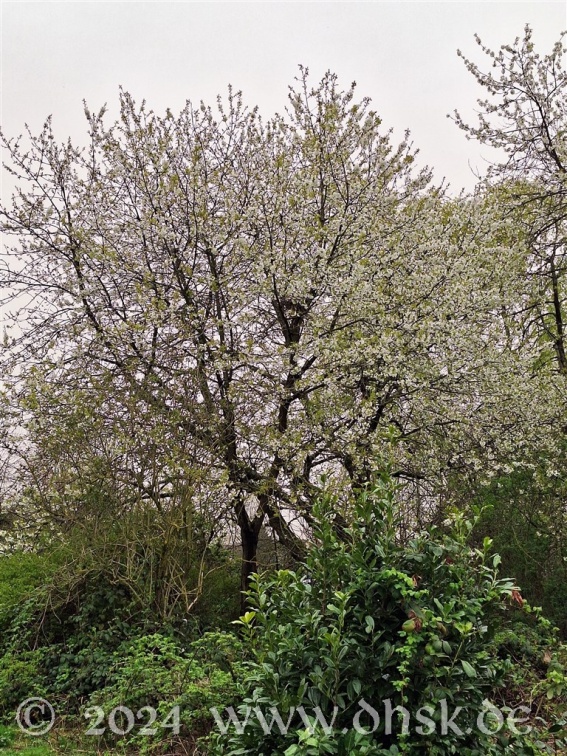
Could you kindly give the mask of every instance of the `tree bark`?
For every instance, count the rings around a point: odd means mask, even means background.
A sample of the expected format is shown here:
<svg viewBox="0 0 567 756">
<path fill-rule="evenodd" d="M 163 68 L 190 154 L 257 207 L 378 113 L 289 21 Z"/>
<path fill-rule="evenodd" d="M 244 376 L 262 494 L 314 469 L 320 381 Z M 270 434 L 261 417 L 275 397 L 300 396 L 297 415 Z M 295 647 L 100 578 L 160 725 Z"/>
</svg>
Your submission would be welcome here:
<svg viewBox="0 0 567 756">
<path fill-rule="evenodd" d="M 254 520 L 246 522 L 241 522 L 240 526 L 242 555 L 240 588 L 241 604 L 241 612 L 244 613 L 248 606 L 248 598 L 246 593 L 249 589 L 251 575 L 256 572 L 258 568 L 257 557 L 257 550 L 262 520 L 255 518 Z"/>
</svg>

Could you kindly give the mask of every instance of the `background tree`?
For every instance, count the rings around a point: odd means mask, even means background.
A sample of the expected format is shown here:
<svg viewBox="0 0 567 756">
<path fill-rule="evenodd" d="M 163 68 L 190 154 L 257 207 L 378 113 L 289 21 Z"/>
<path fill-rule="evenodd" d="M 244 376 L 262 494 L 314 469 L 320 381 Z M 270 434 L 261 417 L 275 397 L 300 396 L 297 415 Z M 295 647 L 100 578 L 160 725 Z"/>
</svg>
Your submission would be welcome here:
<svg viewBox="0 0 567 756">
<path fill-rule="evenodd" d="M 502 466 L 499 478 L 475 490 L 479 501 L 492 504 L 492 512 L 484 517 L 479 534 L 495 533 L 496 548 L 502 551 L 504 567 L 521 580 L 531 601 L 543 604 L 547 612 L 565 630 L 567 620 L 565 609 L 567 502 L 564 483 L 566 471 L 567 389 L 566 334 L 567 280 L 567 78 L 563 60 L 563 34 L 549 55 L 541 57 L 535 50 L 530 27 L 526 26 L 524 36 L 494 52 L 477 40 L 492 67 L 486 71 L 460 53 L 468 69 L 489 95 L 478 102 L 480 109 L 477 125 L 469 125 L 457 112 L 456 121 L 469 137 L 500 150 L 504 156 L 491 164 L 482 189 L 502 221 L 514 230 L 526 258 L 517 301 L 502 314 L 512 332 L 514 349 L 532 354 L 532 362 L 523 378 L 525 384 L 543 387 L 527 405 L 532 416 L 531 426 L 541 438 L 529 442 Z"/>
<path fill-rule="evenodd" d="M 460 53 L 468 69 L 488 92 L 489 98 L 477 101 L 480 108 L 478 126 L 469 126 L 457 112 L 456 122 L 471 137 L 505 152 L 505 159 L 490 166 L 487 177 L 488 183 L 499 186 L 499 200 L 503 207 L 524 230 L 526 243 L 530 253 L 527 272 L 531 281 L 525 308 L 522 312 L 524 324 L 528 333 L 537 332 L 552 348 L 557 367 L 563 375 L 567 375 L 565 321 L 566 293 L 567 185 L 567 74 L 563 66 L 563 34 L 550 54 L 541 58 L 534 48 L 531 29 L 526 25 L 523 39 L 517 38 L 513 45 L 503 45 L 497 53 L 484 46 L 477 36 L 477 42 L 491 61 L 496 72 L 485 73 L 473 62 Z"/>
</svg>

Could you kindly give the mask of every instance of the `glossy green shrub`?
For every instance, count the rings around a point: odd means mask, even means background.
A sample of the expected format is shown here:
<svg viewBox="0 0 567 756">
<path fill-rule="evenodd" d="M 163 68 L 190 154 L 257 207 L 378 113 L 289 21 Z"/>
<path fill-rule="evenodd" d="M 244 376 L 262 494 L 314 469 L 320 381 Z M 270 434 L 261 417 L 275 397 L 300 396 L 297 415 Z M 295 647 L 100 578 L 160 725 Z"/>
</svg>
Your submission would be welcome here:
<svg viewBox="0 0 567 756">
<path fill-rule="evenodd" d="M 512 606 L 522 601 L 514 582 L 498 577 L 499 557 L 490 555 L 490 539 L 478 550 L 468 545 L 472 524 L 456 513 L 444 531 L 435 528 L 402 544 L 397 539 L 395 488 L 386 475 L 371 489 L 362 492 L 354 503 L 354 519 L 345 539 L 338 539 L 332 520 L 336 505 L 329 497 L 316 507 L 315 545 L 302 569 L 257 577 L 250 594 L 251 610 L 239 621 L 254 654 L 245 678 L 241 705 L 235 713 L 242 725 L 248 713 L 247 725 L 212 736 L 213 752 L 225 756 L 241 754 L 260 756 L 307 756 L 311 754 L 459 754 L 469 756 L 503 753 L 535 753 L 529 739 L 502 727 L 496 736 L 489 731 L 496 715 L 490 702 L 509 670 L 510 662 L 497 656 L 490 637 L 504 622 Z M 277 727 L 267 728 L 255 711 L 260 711 L 268 724 L 272 717 L 274 706 L 290 729 L 284 734 Z M 411 717 L 406 731 L 403 726 L 403 710 L 391 716 L 391 732 L 386 726 L 387 700 L 391 708 L 404 707 Z M 441 724 L 445 705 L 449 716 L 462 706 L 455 723 L 459 732 Z M 317 707 L 330 727 L 316 726 Z M 368 705 L 381 715 L 379 724 L 367 714 Z M 417 720 L 418 711 L 429 718 L 430 725 Z M 477 727 L 480 714 L 486 733 Z M 297 715 L 300 706 L 307 717 Z M 223 722 L 229 721 L 225 710 Z"/>
</svg>

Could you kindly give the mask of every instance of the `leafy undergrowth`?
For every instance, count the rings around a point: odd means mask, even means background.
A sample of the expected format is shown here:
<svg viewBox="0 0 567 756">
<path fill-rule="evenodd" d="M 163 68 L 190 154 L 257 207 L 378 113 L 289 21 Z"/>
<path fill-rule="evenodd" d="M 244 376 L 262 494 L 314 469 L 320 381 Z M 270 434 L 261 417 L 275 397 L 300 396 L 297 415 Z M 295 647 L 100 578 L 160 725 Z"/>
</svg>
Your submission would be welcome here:
<svg viewBox="0 0 567 756">
<path fill-rule="evenodd" d="M 250 592 L 251 610 L 235 625 L 225 589 L 230 572 L 219 574 L 207 593 L 208 615 L 166 624 L 145 612 L 121 586 L 85 578 L 67 598 L 54 603 L 47 587 L 39 584 L 50 563 L 10 557 L 0 561 L 0 756 L 202 756 L 240 754 L 251 756 L 380 756 L 384 754 L 486 756 L 493 754 L 567 754 L 567 650 L 550 623 L 524 601 L 514 581 L 500 576 L 500 560 L 487 537 L 479 548 L 471 546 L 472 523 L 457 513 L 441 526 L 400 542 L 392 483 L 386 476 L 353 503 L 354 521 L 344 538 L 339 539 L 332 524 L 331 499 L 319 502 L 316 542 L 306 563 L 295 570 L 271 570 L 257 577 Z M 362 699 L 372 705 L 390 700 L 414 712 L 434 702 L 436 716 L 444 700 L 474 716 L 487 700 L 503 713 L 527 706 L 530 736 L 454 733 L 387 732 L 383 726 L 369 734 L 350 729 Z M 278 707 L 284 722 L 293 708 L 322 709 L 328 723 L 336 706 L 340 725 L 335 733 L 311 733 L 298 722 L 285 733 L 265 733 L 259 719 L 241 733 L 230 728 L 224 736 L 215 728 L 211 708 L 223 713 L 231 705 L 238 712 L 245 706 Z M 58 715 L 54 728 L 44 737 L 24 736 L 13 722 L 18 704 L 33 695 L 48 699 Z M 14 573 L 18 575 L 18 592 L 8 590 Z M 149 735 L 142 730 L 152 722 L 156 731 Z M 92 727 L 104 732 L 87 734 Z"/>
<path fill-rule="evenodd" d="M 252 609 L 239 621 L 254 653 L 243 683 L 243 702 L 238 710 L 241 722 L 249 711 L 261 710 L 239 731 L 233 727 L 224 735 L 213 735 L 213 752 L 219 756 L 281 756 L 418 754 L 476 756 L 567 752 L 561 714 L 567 706 L 567 679 L 556 634 L 549 622 L 525 602 L 515 581 L 499 576 L 500 557 L 492 553 L 492 541 L 486 537 L 480 549 L 469 546 L 473 524 L 457 511 L 443 529 L 433 527 L 404 543 L 398 539 L 394 486 L 386 475 L 373 488 L 362 492 L 354 504 L 355 519 L 344 540 L 338 538 L 332 523 L 334 501 L 322 501 L 314 511 L 316 542 L 303 568 L 296 572 L 285 570 L 256 578 L 249 595 Z M 288 729 L 267 732 L 264 723 L 276 708 Z M 317 708 L 332 726 L 313 728 Z"/>
</svg>

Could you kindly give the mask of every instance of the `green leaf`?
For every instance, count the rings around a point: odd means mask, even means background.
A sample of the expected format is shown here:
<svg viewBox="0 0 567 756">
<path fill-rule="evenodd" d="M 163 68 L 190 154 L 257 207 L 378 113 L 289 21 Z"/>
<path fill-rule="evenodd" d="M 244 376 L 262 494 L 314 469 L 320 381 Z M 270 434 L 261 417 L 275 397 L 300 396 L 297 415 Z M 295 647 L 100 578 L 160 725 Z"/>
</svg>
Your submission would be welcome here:
<svg viewBox="0 0 567 756">
<path fill-rule="evenodd" d="M 471 665 L 470 663 L 464 660 L 461 660 L 461 664 L 465 673 L 468 677 L 472 678 L 477 676 L 477 674 L 475 670 Z"/>
</svg>

